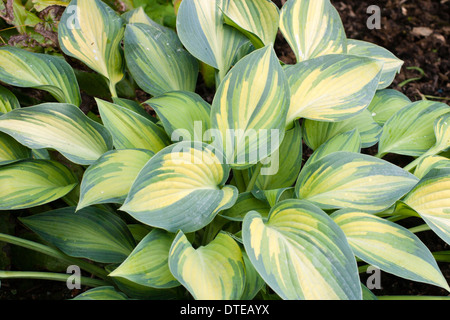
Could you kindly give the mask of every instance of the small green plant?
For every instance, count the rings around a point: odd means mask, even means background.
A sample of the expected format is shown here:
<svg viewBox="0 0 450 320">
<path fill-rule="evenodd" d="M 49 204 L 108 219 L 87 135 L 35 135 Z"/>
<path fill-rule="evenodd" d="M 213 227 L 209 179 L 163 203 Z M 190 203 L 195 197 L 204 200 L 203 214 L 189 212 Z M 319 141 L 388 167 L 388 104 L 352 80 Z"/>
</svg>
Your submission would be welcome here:
<svg viewBox="0 0 450 320">
<path fill-rule="evenodd" d="M 369 265 L 406 279 L 450 289 L 435 260 L 449 263 L 448 252 L 433 253 L 414 233 L 432 229 L 445 243 L 450 243 L 450 162 L 447 151 L 450 145 L 450 106 L 428 100 L 413 102 L 399 92 L 388 88 L 404 63 L 387 50 L 373 44 L 347 38 L 338 13 L 328 0 L 288 0 L 281 9 L 267 0 L 184 0 L 177 4 L 176 31 L 151 20 L 141 7 L 120 15 L 101 0 L 71 0 L 58 24 L 58 43 L 66 58 L 5 46 L 0 48 L 0 80 L 5 84 L 0 93 L 0 213 L 16 215 L 35 238 L 18 237 L 3 223 L 0 241 L 45 254 L 65 266 L 77 266 L 82 270 L 81 285 L 94 287 L 74 299 L 377 299 L 359 277 Z M 0 270 L 0 278 L 35 278 L 65 281 L 72 279 L 65 272 Z M 280 30 L 295 54 L 297 62 L 288 66 L 279 60 L 273 45 Z M 213 70 L 214 97 L 211 104 L 197 93 L 199 71 Z M 45 100 L 27 107 L 12 92 L 15 88 L 31 88 L 49 93 Z M 405 167 L 380 159 L 389 154 L 416 158 Z M 146 92 L 150 98 L 142 103 L 129 93 L 134 87 Z M 70 58 L 85 64 L 84 77 L 66 61 Z M 79 107 L 86 103 L 86 90 L 91 93 L 89 113 Z M 400 223 L 410 217 L 416 225 L 409 230 Z M 313 152 L 306 158 L 306 147 Z"/>
</svg>

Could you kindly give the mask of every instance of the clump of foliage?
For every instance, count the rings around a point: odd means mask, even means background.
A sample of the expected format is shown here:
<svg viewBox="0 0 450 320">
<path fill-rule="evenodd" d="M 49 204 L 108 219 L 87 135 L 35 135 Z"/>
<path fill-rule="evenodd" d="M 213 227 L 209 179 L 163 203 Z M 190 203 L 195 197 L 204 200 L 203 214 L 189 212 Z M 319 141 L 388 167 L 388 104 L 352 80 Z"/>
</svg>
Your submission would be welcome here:
<svg viewBox="0 0 450 320">
<path fill-rule="evenodd" d="M 338 13 L 328 0 L 288 0 L 281 9 L 264 0 L 177 0 L 176 30 L 150 19 L 142 7 L 128 9 L 122 16 L 101 0 L 71 0 L 60 19 L 57 34 L 63 57 L 8 46 L 0 47 L 1 102 L 0 107 L 0 214 L 18 215 L 20 222 L 35 235 L 27 238 L 15 236 L 4 220 L 0 241 L 33 250 L 52 258 L 54 271 L 70 265 L 83 269 L 82 285 L 94 287 L 74 299 L 298 299 L 377 299 L 359 279 L 369 264 L 402 278 L 450 289 L 435 260 L 448 261 L 448 254 L 433 254 L 414 233 L 432 229 L 442 240 L 450 244 L 450 161 L 446 152 L 450 145 L 450 107 L 445 104 L 426 100 L 415 102 L 389 87 L 403 63 L 390 52 L 373 44 L 347 38 Z M 65 272 L 13 271 L 0 271 L 0 279 L 31 277 L 66 281 L 68 276 Z M 279 30 L 295 53 L 296 63 L 288 66 L 279 61 L 273 45 Z M 49 93 L 45 100 L 27 107 L 12 92 L 15 88 L 31 88 Z M 215 87 L 214 98 L 210 105 L 197 92 L 200 71 Z M 388 153 L 416 158 L 405 167 L 381 159 Z M 83 76 L 68 63 L 68 59 L 79 60 L 89 72 Z M 150 98 L 142 103 L 134 96 L 134 87 L 144 91 Z M 409 230 L 400 224 L 410 217 L 417 225 Z M 86 95 L 95 106 L 83 113 Z M 306 147 L 314 152 L 306 159 L 304 152 Z M 378 154 L 368 152 L 377 146 Z"/>
</svg>

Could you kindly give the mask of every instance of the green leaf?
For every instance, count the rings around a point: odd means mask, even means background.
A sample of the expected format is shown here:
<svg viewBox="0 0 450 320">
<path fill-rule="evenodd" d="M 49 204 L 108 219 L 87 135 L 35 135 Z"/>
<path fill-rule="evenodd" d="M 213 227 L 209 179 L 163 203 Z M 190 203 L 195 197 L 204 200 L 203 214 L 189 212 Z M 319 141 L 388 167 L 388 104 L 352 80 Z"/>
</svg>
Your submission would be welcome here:
<svg viewBox="0 0 450 320">
<path fill-rule="evenodd" d="M 125 294 L 122 293 L 118 291 L 112 286 L 103 286 L 101 287 L 93 288 L 78 295 L 74 298 L 71 300 L 100 300 L 104 301 L 109 300 L 128 300 L 128 299 Z"/>
<path fill-rule="evenodd" d="M 80 189 L 80 200 L 76 210 L 95 204 L 110 203 L 117 203 L 122 204 L 127 196 L 132 184 L 140 171 L 148 161 L 154 154 L 150 151 L 146 150 L 133 149 L 112 150 L 103 155 L 85 171 Z"/>
<path fill-rule="evenodd" d="M 289 0 L 282 6 L 280 21 L 280 30 L 294 52 L 298 62 L 304 61 L 324 55 L 346 53 L 346 36 L 344 28 L 338 12 L 328 0 L 316 0 L 312 1 L 304 0 Z"/>
<path fill-rule="evenodd" d="M 197 300 L 238 300 L 242 295 L 245 284 L 245 274 L 244 263 L 241 250 L 235 240 L 221 231 L 214 240 L 207 245 L 196 249 L 194 249 L 184 234 L 180 231 L 173 242 L 169 256 L 169 266 L 171 271 L 174 276 L 193 296 Z"/>
<path fill-rule="evenodd" d="M 406 106 L 412 103 L 410 99 L 402 93 L 396 90 L 390 89 L 384 89 L 376 92 L 374 97 L 371 103 L 368 107 L 368 109 L 372 114 L 373 119 L 381 126 L 382 126 L 386 123 L 388 119 L 401 109 Z"/>
<path fill-rule="evenodd" d="M 260 48 L 275 43 L 279 24 L 279 11 L 277 6 L 272 1 L 258 0 L 225 0 L 222 4 L 221 10 L 223 11 L 225 19 L 224 20 L 226 24 L 236 28 L 248 37 L 256 48 Z"/>
<path fill-rule="evenodd" d="M 404 62 L 396 57 L 393 53 L 382 47 L 376 45 L 372 43 L 358 40 L 348 39 L 347 42 L 347 54 L 352 55 L 366 57 L 378 60 L 383 63 L 383 66 L 380 80 L 378 85 L 378 89 L 384 89 L 391 85 L 397 73 L 400 73 L 401 68 Z"/>
<path fill-rule="evenodd" d="M 420 180 L 420 182 L 405 196 L 404 203 L 417 212 L 432 230 L 441 238 L 450 245 L 450 167 L 432 170 Z"/>
<path fill-rule="evenodd" d="M 170 28 L 165 26 L 162 24 L 156 22 L 149 17 L 144 10 L 144 9 L 141 5 L 137 8 L 129 11 L 122 14 L 122 18 L 126 21 L 127 24 L 135 24 L 140 23 L 148 25 L 158 29 L 162 32 L 171 37 L 174 41 L 178 41 L 180 43 L 179 39 L 175 31 Z"/>
<path fill-rule="evenodd" d="M 8 46 L 0 48 L 0 80 L 12 86 L 39 89 L 49 92 L 56 100 L 62 103 L 69 103 L 78 106 L 81 104 L 81 98 L 77 81 L 73 70 L 67 62 L 62 58 L 45 54 L 33 53 L 26 50 Z"/>
<path fill-rule="evenodd" d="M 219 87 L 212 104 L 211 116 L 215 147 L 224 151 L 228 163 L 234 168 L 245 169 L 266 158 L 278 149 L 284 137 L 285 117 L 289 103 L 289 89 L 282 69 L 272 46 L 267 46 L 251 53 L 239 61 L 227 75 Z"/>
<path fill-rule="evenodd" d="M 367 148 L 373 146 L 378 142 L 381 134 L 382 128 L 376 123 L 368 110 L 364 110 L 363 112 L 347 120 L 336 122 L 331 122 L 317 121 L 306 119 L 303 126 L 303 133 L 305 142 L 311 149 L 315 150 L 327 141 L 338 135 L 355 129 L 358 131 L 361 138 L 361 148 Z"/>
<path fill-rule="evenodd" d="M 180 90 L 183 91 L 195 91 L 199 69 L 197 60 L 184 50 L 180 42 L 167 35 L 159 29 L 146 24 L 128 24 L 125 29 L 124 48 L 125 56 L 128 68 L 131 74 L 141 89 L 154 96 L 160 95 L 170 91 Z"/>
<path fill-rule="evenodd" d="M 34 207 L 57 200 L 70 192 L 76 186 L 77 181 L 72 172 L 64 166 L 58 162 L 45 160 L 27 160 L 0 167 L 0 210 L 14 210 Z"/>
<path fill-rule="evenodd" d="M 349 209 L 343 209 L 336 212 L 332 215 L 333 220 L 338 224 L 345 234 L 355 255 L 369 264 L 379 268 L 384 271 L 409 280 L 427 283 L 439 286 L 449 291 L 450 289 L 437 264 L 432 254 L 426 246 L 422 243 L 420 239 L 407 229 L 397 224 L 373 215 Z"/>
<path fill-rule="evenodd" d="M 152 107 L 157 114 L 162 123 L 167 134 L 171 137 L 173 141 L 180 141 L 180 138 L 187 141 L 205 141 L 206 133 L 211 127 L 211 120 L 210 116 L 211 110 L 211 106 L 206 102 L 197 94 L 192 92 L 178 91 L 173 91 L 151 99 L 145 102 Z"/>
<path fill-rule="evenodd" d="M 362 293 L 355 259 L 343 233 L 327 214 L 312 204 L 298 200 L 287 200 L 277 204 L 271 211 L 268 222 L 265 223 L 258 212 L 254 211 L 249 212 L 244 219 L 242 231 L 245 249 L 253 265 L 268 285 L 282 298 L 287 300 L 338 299 L 362 299 Z"/>
<path fill-rule="evenodd" d="M 223 12 L 219 9 L 223 6 L 225 0 L 219 0 L 215 1 L 207 0 L 183 0 L 180 5 L 177 17 L 177 30 L 180 40 L 189 52 L 198 59 L 213 67 L 219 71 L 219 80 L 223 79 L 225 75 L 231 67 L 240 49 L 248 40 L 244 35 L 234 28 L 224 24 Z"/>
<path fill-rule="evenodd" d="M 382 65 L 378 60 L 354 56 L 334 54 L 336 55 L 328 55 L 298 63 L 285 69 L 291 92 L 291 103 L 287 117 L 287 125 L 290 126 L 295 119 L 304 118 L 320 121 L 342 121 L 355 116 L 368 107 L 376 91 L 381 71 Z"/>
<path fill-rule="evenodd" d="M 434 124 L 436 119 L 442 115 L 450 111 L 450 107 L 443 103 L 424 100 L 407 105 L 397 112 L 385 123 L 379 144 L 379 154 L 384 155 L 388 153 L 392 153 L 413 156 L 419 156 L 425 153 L 436 143 L 436 139 L 434 131 Z"/>
<path fill-rule="evenodd" d="M 120 47 L 124 32 L 124 21 L 115 11 L 103 2 L 99 0 L 72 0 L 64 12 L 59 23 L 58 32 L 58 38 L 60 46 L 64 53 L 81 61 L 93 70 L 105 77 L 109 82 L 110 90 L 113 96 L 117 96 L 115 87 L 118 82 L 122 80 L 124 76 L 123 69 L 123 59 Z"/>
<path fill-rule="evenodd" d="M 0 116 L 0 131 L 12 136 L 20 143 L 32 149 L 51 148 L 57 150 L 68 159 L 75 163 L 84 165 L 93 163 L 104 153 L 112 148 L 112 140 L 108 131 L 101 125 L 90 119 L 78 108 L 70 104 L 47 103 L 25 108 L 17 109 Z"/>
<path fill-rule="evenodd" d="M 237 199 L 235 204 L 230 208 L 221 212 L 219 215 L 224 218 L 233 221 L 237 221 L 241 222 L 244 218 L 247 213 L 252 210 L 256 210 L 265 217 L 267 217 L 270 210 L 270 205 L 265 201 L 258 199 L 250 192 L 243 192 L 245 193 L 240 193 Z"/>
<path fill-rule="evenodd" d="M 414 172 L 414 175 L 420 179 L 421 179 L 429 172 L 433 169 L 442 168 L 450 168 L 450 159 L 440 156 L 426 156 L 419 162 Z"/>
<path fill-rule="evenodd" d="M 131 253 L 135 245 L 134 240 L 129 230 L 124 222 L 114 214 L 94 207 L 84 208 L 75 213 L 75 207 L 66 207 L 22 218 L 19 220 L 46 241 L 56 247 L 69 256 L 89 259 L 97 262 L 106 263 L 120 263 Z"/>
<path fill-rule="evenodd" d="M 108 276 L 124 278 L 141 285 L 156 288 L 171 288 L 181 285 L 173 276 L 170 271 L 168 262 L 169 258 L 169 251 L 173 242 L 175 235 L 159 229 L 154 229 L 142 240 L 124 262 Z"/>
<path fill-rule="evenodd" d="M 253 300 L 260 290 L 264 287 L 265 283 L 261 276 L 260 276 L 255 268 L 251 262 L 246 252 L 242 248 L 242 253 L 245 269 L 245 284 L 244 291 L 240 299 L 241 300 L 248 301 Z"/>
<path fill-rule="evenodd" d="M 342 151 L 332 153 L 307 166 L 301 172 L 298 178 L 295 191 L 298 198 L 310 201 L 324 209 L 350 208 L 372 212 L 380 212 L 388 208 L 412 189 L 418 181 L 416 177 L 402 169 L 386 161 L 367 155 Z"/>
<path fill-rule="evenodd" d="M 20 160 L 31 158 L 31 150 L 25 147 L 8 135 L 0 132 L 0 166 L 11 163 L 16 162 Z"/>
<path fill-rule="evenodd" d="M 98 99 L 96 99 L 101 118 L 106 128 L 110 131 L 113 138 L 115 149 L 146 149 L 156 153 L 165 147 L 170 144 L 170 140 L 167 136 L 163 129 L 148 119 L 129 109 L 109 102 Z"/>
<path fill-rule="evenodd" d="M 16 96 L 9 90 L 2 86 L 0 86 L 0 114 L 9 112 L 13 110 L 13 109 L 17 109 L 20 108 L 20 104 Z"/>
<path fill-rule="evenodd" d="M 197 231 L 210 223 L 220 210 L 227 209 L 235 203 L 237 196 L 237 189 L 233 186 L 225 186 L 230 170 L 224 162 L 223 156 L 219 153 L 213 153 L 210 146 L 199 142 L 180 142 L 167 147 L 156 154 L 143 168 L 133 184 L 126 200 L 120 210 L 125 211 L 142 223 L 174 232 L 181 230 L 186 233 Z"/>
<path fill-rule="evenodd" d="M 445 114 L 436 119 L 434 126 L 434 128 L 436 139 L 436 145 L 431 148 L 434 152 L 438 153 L 446 150 L 450 148 L 450 112 Z"/>
</svg>

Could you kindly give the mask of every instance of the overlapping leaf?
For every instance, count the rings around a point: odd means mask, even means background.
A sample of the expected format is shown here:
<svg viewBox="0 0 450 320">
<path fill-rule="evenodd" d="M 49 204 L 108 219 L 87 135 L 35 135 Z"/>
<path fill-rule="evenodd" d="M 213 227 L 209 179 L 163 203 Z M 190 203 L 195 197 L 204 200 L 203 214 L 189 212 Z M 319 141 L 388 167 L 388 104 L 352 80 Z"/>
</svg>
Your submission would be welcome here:
<svg viewBox="0 0 450 320">
<path fill-rule="evenodd" d="M 164 229 L 170 232 L 181 230 L 186 233 L 196 231 L 210 223 L 220 210 L 227 209 L 235 203 L 237 196 L 237 189 L 232 186 L 224 186 L 230 171 L 229 167 L 224 162 L 223 156 L 219 153 L 213 153 L 210 146 L 199 142 L 181 142 L 172 145 L 162 150 L 150 159 L 141 171 L 133 184 L 126 200 L 121 209 L 127 212 L 136 219 L 148 225 Z"/>
<path fill-rule="evenodd" d="M 368 107 L 368 109 L 372 114 L 373 119 L 381 126 L 385 124 L 388 119 L 401 109 L 406 106 L 412 103 L 410 99 L 402 93 L 396 90 L 390 89 L 384 89 L 376 92 L 374 97 L 371 103 Z"/>
<path fill-rule="evenodd" d="M 123 203 L 128 194 L 132 184 L 137 176 L 139 172 L 153 155 L 152 151 L 136 149 L 124 149 L 111 151 L 104 154 L 85 171 L 80 188 L 80 200 L 77 207 L 79 209 L 90 205 L 104 203 Z"/>
<path fill-rule="evenodd" d="M 117 96 L 116 89 L 116 84 L 124 78 L 123 67 L 123 59 L 120 44 L 122 40 L 124 32 L 124 20 L 110 7 L 100 0 L 72 0 L 64 12 L 59 23 L 58 32 L 58 38 L 61 48 L 65 54 L 80 60 L 88 66 L 106 78 L 109 83 L 110 90 L 113 96 Z"/>
<path fill-rule="evenodd" d="M 217 148 L 223 150 L 228 162 L 232 167 L 247 168 L 270 155 L 278 149 L 284 136 L 285 117 L 289 103 L 289 89 L 282 69 L 272 46 L 267 46 L 251 53 L 239 61 L 228 74 L 219 87 L 213 102 L 211 116 L 215 137 L 214 144 Z"/>
<path fill-rule="evenodd" d="M 244 192 L 239 194 L 235 204 L 230 208 L 221 212 L 219 215 L 229 220 L 234 221 L 243 221 L 246 214 L 250 211 L 254 210 L 259 212 L 263 217 L 267 217 L 270 210 L 270 207 L 268 203 L 255 197 L 251 192 Z"/>
<path fill-rule="evenodd" d="M 77 81 L 73 70 L 70 66 L 64 59 L 55 56 L 30 52 L 26 50 L 7 46 L 0 48 L 0 80 L 13 86 L 40 89 L 48 92 L 58 101 L 62 103 L 69 103 L 78 106 L 81 104 L 81 98 Z"/>
<path fill-rule="evenodd" d="M 338 12 L 328 0 L 289 0 L 282 7 L 280 21 L 280 30 L 294 52 L 298 62 L 304 61 L 324 55 L 346 53 L 346 36 L 344 28 Z"/>
<path fill-rule="evenodd" d="M 37 214 L 20 219 L 26 226 L 45 240 L 58 248 L 69 256 L 85 258 L 98 262 L 109 263 L 118 263 L 123 261 L 131 252 L 135 245 L 134 240 L 125 223 L 114 214 L 97 208 L 91 207 L 80 210 L 76 213 L 74 207 L 63 208 Z"/>
<path fill-rule="evenodd" d="M 13 110 L 14 109 L 20 108 L 20 104 L 16 96 L 9 90 L 2 86 L 0 86 L 0 116 L 2 113 L 6 113 Z"/>
<path fill-rule="evenodd" d="M 58 199 L 69 193 L 76 185 L 77 181 L 73 174 L 69 169 L 58 162 L 45 160 L 25 160 L 23 161 L 0 167 L 0 210 L 14 210 L 35 207 Z"/>
<path fill-rule="evenodd" d="M 112 148 L 112 140 L 108 131 L 101 125 L 85 116 L 83 112 L 75 106 L 70 104 L 48 103 L 25 108 L 17 109 L 0 116 L 0 131 L 4 132 L 13 137 L 22 144 L 32 149 L 51 148 L 58 151 L 71 161 L 78 164 L 90 164 L 97 160 L 104 153 Z"/>
<path fill-rule="evenodd" d="M 235 300 L 240 299 L 243 293 L 245 284 L 245 274 L 244 263 L 242 253 L 240 248 L 233 238 L 223 232 L 219 233 L 215 239 L 207 245 L 194 250 L 191 244 L 183 233 L 179 232 L 176 237 L 170 250 L 169 259 L 169 266 L 171 271 L 174 276 L 193 296 L 197 300 Z"/>
<path fill-rule="evenodd" d="M 27 159 L 31 157 L 31 150 L 22 145 L 8 135 L 0 132 L 0 166 L 3 165 L 19 161 L 20 160 Z"/>
<path fill-rule="evenodd" d="M 361 288 L 355 259 L 343 233 L 327 214 L 312 204 L 298 200 L 285 200 L 272 208 L 268 222 L 264 223 L 259 213 L 255 211 L 249 212 L 244 219 L 243 228 L 243 239 L 246 251 L 252 263 L 267 284 L 283 299 L 362 299 Z"/>
<path fill-rule="evenodd" d="M 427 247 L 422 243 L 420 239 L 411 232 L 403 227 L 387 220 L 372 215 L 349 209 L 343 209 L 336 212 L 332 215 L 333 220 L 337 223 L 344 232 L 355 255 L 366 262 L 385 271 L 406 279 L 436 285 L 444 288 L 450 290 L 433 256 Z"/>
<path fill-rule="evenodd" d="M 305 118 L 320 121 L 341 121 L 351 118 L 364 110 L 370 103 L 376 91 L 382 67 L 381 63 L 377 60 L 355 56 L 334 54 L 336 55 L 328 55 L 298 63 L 285 69 L 291 92 L 291 102 L 286 122 L 289 127 L 293 121 L 299 118 Z"/>
<path fill-rule="evenodd" d="M 302 170 L 298 178 L 295 191 L 298 198 L 310 201 L 325 209 L 350 208 L 372 212 L 380 212 L 388 208 L 412 189 L 418 181 L 416 177 L 402 169 L 386 161 L 363 154 L 340 151 L 330 154 L 309 165 Z"/>
</svg>

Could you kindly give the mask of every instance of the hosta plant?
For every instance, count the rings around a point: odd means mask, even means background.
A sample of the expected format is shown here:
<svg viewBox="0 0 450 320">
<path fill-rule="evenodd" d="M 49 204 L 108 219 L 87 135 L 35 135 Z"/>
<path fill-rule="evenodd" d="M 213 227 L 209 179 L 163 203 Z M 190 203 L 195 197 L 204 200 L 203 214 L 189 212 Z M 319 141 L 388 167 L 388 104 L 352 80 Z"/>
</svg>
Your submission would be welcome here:
<svg viewBox="0 0 450 320">
<path fill-rule="evenodd" d="M 361 279 L 369 265 L 396 276 L 450 290 L 436 261 L 449 262 L 447 252 L 431 252 L 415 233 L 430 230 L 450 245 L 450 162 L 447 151 L 450 145 L 450 106 L 428 100 L 413 102 L 399 92 L 389 88 L 403 63 L 387 50 L 373 44 L 347 38 L 340 16 L 329 0 L 287 0 L 281 9 L 269 0 L 183 0 L 178 8 L 175 30 L 150 20 L 141 7 L 120 15 L 101 0 L 72 0 L 63 14 L 58 27 L 59 44 L 64 56 L 39 54 L 7 46 L 0 47 L 1 112 L 0 121 L 0 213 L 19 219 L 19 228 L 33 232 L 34 237 L 22 238 L 10 231 L 0 234 L 0 241 L 39 252 L 59 261 L 62 266 L 82 269 L 81 284 L 90 288 L 74 298 L 79 299 L 377 299 Z M 71 275 L 63 271 L 0 271 L 0 278 L 36 278 L 67 281 Z M 281 63 L 273 46 L 280 31 L 296 56 L 296 64 Z M 26 105 L 12 93 L 18 86 L 48 93 L 40 103 Z M 68 63 L 75 61 L 90 71 L 90 97 L 79 83 L 79 72 Z M 144 100 L 120 94 L 124 78 L 132 89 L 147 94 Z M 197 90 L 201 81 L 215 84 L 209 90 L 215 95 L 210 101 Z"/>
</svg>

